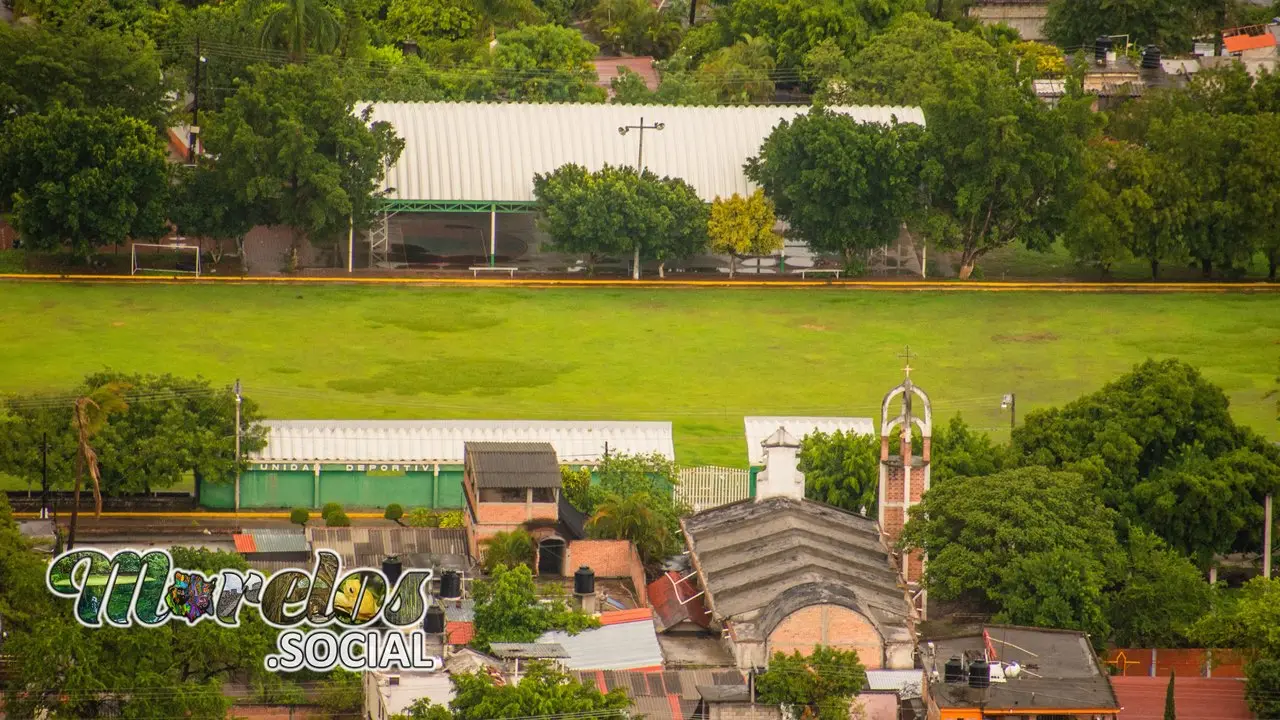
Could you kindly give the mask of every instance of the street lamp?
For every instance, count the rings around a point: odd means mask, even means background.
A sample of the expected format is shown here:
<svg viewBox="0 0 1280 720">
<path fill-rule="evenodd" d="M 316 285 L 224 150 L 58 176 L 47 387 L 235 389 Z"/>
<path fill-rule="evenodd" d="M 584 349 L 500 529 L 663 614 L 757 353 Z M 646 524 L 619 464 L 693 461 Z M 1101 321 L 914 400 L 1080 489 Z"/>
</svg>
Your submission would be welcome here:
<svg viewBox="0 0 1280 720">
<path fill-rule="evenodd" d="M 1001 409 L 1007 409 L 1010 413 L 1010 425 L 1011 431 L 1014 430 L 1016 417 L 1016 398 L 1014 393 L 1008 393 L 1003 396 L 1001 403 Z"/>
<path fill-rule="evenodd" d="M 659 122 L 647 126 L 641 116 L 639 125 L 633 126 L 628 125 L 619 127 L 620 135 L 625 136 L 633 129 L 639 131 L 639 144 L 637 166 L 637 175 L 642 177 L 644 171 L 643 154 L 643 136 L 645 130 L 662 131 L 666 124 Z M 637 244 L 634 251 L 633 262 L 633 280 L 640 280 L 639 255 L 639 245 Z"/>
</svg>

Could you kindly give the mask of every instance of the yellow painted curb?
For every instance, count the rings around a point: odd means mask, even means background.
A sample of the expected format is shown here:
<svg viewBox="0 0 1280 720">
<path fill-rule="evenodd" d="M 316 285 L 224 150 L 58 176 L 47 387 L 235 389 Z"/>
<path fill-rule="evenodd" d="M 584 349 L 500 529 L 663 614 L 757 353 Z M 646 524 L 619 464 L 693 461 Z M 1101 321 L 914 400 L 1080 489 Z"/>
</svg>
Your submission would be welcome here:
<svg viewBox="0 0 1280 720">
<path fill-rule="evenodd" d="M 1280 292 L 1280 283 L 1157 283 L 1045 282 L 935 281 L 798 280 L 755 281 L 751 280 L 707 280 L 541 279 L 350 277 L 255 277 L 209 276 L 198 278 L 171 278 L 146 276 L 53 275 L 0 274 L 0 280 L 36 282 L 73 282 L 77 283 L 186 285 L 197 284 L 289 285 L 296 284 L 383 285 L 533 288 L 577 287 L 597 287 L 654 289 L 703 288 L 825 288 L 859 290 L 995 292 L 1010 291 L 1089 292 Z"/>
</svg>

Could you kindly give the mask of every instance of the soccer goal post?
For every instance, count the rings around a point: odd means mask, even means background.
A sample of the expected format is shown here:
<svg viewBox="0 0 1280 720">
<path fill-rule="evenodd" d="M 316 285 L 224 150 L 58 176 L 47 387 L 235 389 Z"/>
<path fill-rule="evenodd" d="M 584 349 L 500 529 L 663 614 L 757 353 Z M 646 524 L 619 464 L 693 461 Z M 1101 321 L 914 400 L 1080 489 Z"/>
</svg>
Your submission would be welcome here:
<svg viewBox="0 0 1280 720">
<path fill-rule="evenodd" d="M 142 273 L 181 274 L 192 274 L 198 278 L 201 273 L 201 251 L 199 246 L 177 242 L 175 243 L 134 243 L 131 247 L 131 275 Z M 190 258 L 184 257 L 189 252 Z M 140 248 L 145 250 L 139 252 Z"/>
</svg>

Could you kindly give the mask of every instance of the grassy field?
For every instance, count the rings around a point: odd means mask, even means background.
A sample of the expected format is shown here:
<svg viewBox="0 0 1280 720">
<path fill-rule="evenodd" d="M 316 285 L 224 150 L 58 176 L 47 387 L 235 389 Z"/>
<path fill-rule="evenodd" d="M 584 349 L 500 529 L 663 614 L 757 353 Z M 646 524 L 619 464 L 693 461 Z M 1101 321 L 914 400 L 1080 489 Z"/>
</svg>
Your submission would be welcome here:
<svg viewBox="0 0 1280 720">
<path fill-rule="evenodd" d="M 0 393 L 68 389 L 86 373 L 104 368 L 204 376 L 226 384 L 238 377 L 269 416 L 313 418 L 434 418 L 671 420 L 680 463 L 745 465 L 744 415 L 765 414 L 874 416 L 884 392 L 901 380 L 903 346 L 911 345 L 915 380 L 930 393 L 942 420 L 960 412 L 973 424 L 1006 438 L 1009 415 L 998 407 L 1002 393 L 1017 392 L 1019 415 L 1089 392 L 1147 357 L 1178 357 L 1198 366 L 1230 395 L 1236 417 L 1274 439 L 1280 439 L 1273 402 L 1263 398 L 1280 372 L 1280 295 L 871 292 L 830 289 L 788 290 L 466 289 L 318 286 L 138 286 L 11 283 L 0 286 Z"/>
</svg>

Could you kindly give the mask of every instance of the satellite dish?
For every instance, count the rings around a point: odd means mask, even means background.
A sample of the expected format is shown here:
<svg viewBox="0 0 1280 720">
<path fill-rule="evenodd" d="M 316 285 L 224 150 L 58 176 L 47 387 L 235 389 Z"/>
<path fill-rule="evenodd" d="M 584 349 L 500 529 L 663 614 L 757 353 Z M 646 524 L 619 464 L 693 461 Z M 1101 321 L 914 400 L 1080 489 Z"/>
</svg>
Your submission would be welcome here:
<svg viewBox="0 0 1280 720">
<path fill-rule="evenodd" d="M 1015 679 L 1020 675 L 1022 668 L 1017 662 L 1012 662 L 1007 665 L 1005 669 L 1005 676 L 1010 679 Z"/>
</svg>

